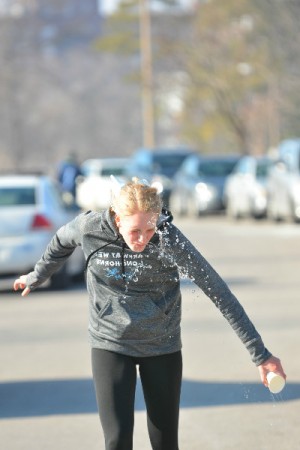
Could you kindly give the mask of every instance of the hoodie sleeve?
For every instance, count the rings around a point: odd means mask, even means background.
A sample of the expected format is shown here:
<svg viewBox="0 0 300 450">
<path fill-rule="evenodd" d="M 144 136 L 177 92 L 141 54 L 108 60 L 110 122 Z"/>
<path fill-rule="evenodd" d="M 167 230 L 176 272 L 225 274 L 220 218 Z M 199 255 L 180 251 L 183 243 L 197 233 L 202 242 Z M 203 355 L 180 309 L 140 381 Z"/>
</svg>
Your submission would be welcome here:
<svg viewBox="0 0 300 450">
<path fill-rule="evenodd" d="M 210 299 L 220 311 L 235 332 L 249 351 L 252 361 L 258 366 L 268 359 L 272 355 L 265 347 L 261 337 L 243 308 L 226 283 L 196 248 L 192 244 L 175 226 L 171 225 L 168 231 L 172 249 L 173 256 L 180 273 L 192 280 Z"/>
<path fill-rule="evenodd" d="M 70 222 L 60 228 L 53 237 L 46 248 L 44 253 L 40 259 L 36 264 L 33 271 L 27 275 L 27 286 L 32 290 L 33 290 L 42 284 L 51 277 L 53 273 L 59 270 L 74 251 L 76 247 L 81 245 L 82 234 L 81 231 L 86 213 L 85 213 L 78 216 Z"/>
</svg>

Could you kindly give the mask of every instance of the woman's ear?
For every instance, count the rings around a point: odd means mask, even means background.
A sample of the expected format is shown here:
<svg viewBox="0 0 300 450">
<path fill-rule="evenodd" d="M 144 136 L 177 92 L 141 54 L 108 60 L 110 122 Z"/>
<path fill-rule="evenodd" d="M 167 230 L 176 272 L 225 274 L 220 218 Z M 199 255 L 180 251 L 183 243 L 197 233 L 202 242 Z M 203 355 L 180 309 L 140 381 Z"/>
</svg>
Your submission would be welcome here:
<svg viewBox="0 0 300 450">
<path fill-rule="evenodd" d="M 117 214 L 115 214 L 115 222 L 117 227 L 119 228 L 120 226 L 120 216 Z"/>
</svg>

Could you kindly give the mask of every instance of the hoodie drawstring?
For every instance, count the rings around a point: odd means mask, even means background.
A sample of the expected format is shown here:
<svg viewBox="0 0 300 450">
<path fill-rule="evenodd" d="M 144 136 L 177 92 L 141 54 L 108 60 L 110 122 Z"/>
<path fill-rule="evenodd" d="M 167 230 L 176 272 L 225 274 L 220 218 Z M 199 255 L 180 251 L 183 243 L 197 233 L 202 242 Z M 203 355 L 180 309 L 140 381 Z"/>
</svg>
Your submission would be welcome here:
<svg viewBox="0 0 300 450">
<path fill-rule="evenodd" d="M 85 268 L 84 273 L 85 273 L 85 277 L 86 279 L 86 274 L 88 267 L 89 262 L 92 256 L 100 250 L 101 250 L 108 246 L 109 245 L 114 243 L 118 240 L 120 236 L 118 236 L 115 240 L 111 241 L 100 247 L 91 252 L 88 257 L 85 264 Z M 122 277 L 125 283 L 126 278 L 125 267 L 125 263 L 124 259 L 125 247 L 126 245 L 123 241 L 122 246 L 121 256 L 122 272 Z"/>
<path fill-rule="evenodd" d="M 119 235 L 115 240 L 111 241 L 100 247 L 90 253 L 86 261 L 85 266 L 85 274 L 87 270 L 89 262 L 92 256 L 100 250 L 104 249 L 106 247 L 111 244 L 115 243 L 119 238 Z"/>
</svg>

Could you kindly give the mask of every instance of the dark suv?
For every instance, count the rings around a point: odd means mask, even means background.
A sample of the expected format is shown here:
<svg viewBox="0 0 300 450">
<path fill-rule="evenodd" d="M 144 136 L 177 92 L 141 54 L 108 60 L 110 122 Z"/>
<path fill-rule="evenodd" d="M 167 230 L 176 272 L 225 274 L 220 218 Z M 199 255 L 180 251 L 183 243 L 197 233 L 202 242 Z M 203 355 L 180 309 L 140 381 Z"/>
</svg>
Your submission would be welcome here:
<svg viewBox="0 0 300 450">
<path fill-rule="evenodd" d="M 132 156 L 126 169 L 126 174 L 128 178 L 136 177 L 147 180 L 150 184 L 155 183 L 161 193 L 165 207 L 169 207 L 169 200 L 173 184 L 173 178 L 183 162 L 188 156 L 195 153 L 195 151 L 189 148 L 182 147 L 178 148 L 155 148 L 151 149 L 143 148 L 137 150 Z"/>
</svg>

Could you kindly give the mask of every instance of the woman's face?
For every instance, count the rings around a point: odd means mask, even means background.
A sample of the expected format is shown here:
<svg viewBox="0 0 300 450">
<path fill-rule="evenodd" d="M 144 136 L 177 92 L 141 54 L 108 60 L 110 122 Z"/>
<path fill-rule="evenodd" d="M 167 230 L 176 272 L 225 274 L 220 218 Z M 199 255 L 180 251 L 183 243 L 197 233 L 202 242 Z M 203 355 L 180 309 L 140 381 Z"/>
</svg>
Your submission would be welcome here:
<svg viewBox="0 0 300 450">
<path fill-rule="evenodd" d="M 154 234 L 156 229 L 156 225 L 158 217 L 158 214 L 151 212 L 138 212 L 129 216 L 116 214 L 115 219 L 118 229 L 124 240 L 130 249 L 135 252 L 142 252 Z"/>
</svg>

